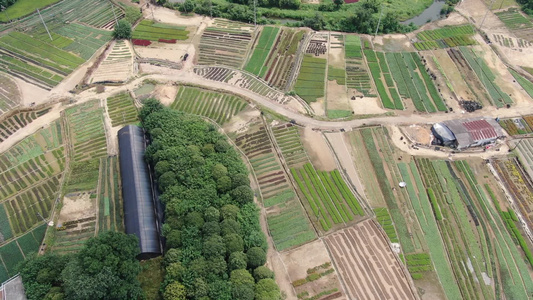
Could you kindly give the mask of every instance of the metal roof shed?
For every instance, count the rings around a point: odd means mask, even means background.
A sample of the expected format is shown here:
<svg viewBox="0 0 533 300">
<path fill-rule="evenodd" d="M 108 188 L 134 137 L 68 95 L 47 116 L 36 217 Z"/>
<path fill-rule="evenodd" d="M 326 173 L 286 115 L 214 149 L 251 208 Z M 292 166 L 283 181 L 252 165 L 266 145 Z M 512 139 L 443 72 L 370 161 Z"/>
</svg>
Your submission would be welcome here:
<svg viewBox="0 0 533 300">
<path fill-rule="evenodd" d="M 142 128 L 132 125 L 128 125 L 118 131 L 120 158 L 120 167 L 124 208 L 124 214 L 125 230 L 127 234 L 134 234 L 138 237 L 140 249 L 139 259 L 145 259 L 161 255 L 162 249 L 159 230 L 154 201 L 155 200 L 151 182 L 151 178 L 148 167 L 144 160 L 144 153 L 146 148 L 144 132 Z"/>
</svg>

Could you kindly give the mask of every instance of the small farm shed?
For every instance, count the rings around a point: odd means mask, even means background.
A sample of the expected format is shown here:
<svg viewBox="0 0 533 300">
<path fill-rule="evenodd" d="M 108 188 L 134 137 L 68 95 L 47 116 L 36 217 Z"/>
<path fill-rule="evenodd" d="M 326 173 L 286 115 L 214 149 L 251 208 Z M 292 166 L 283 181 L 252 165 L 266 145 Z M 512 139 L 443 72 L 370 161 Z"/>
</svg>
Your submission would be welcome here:
<svg viewBox="0 0 533 300">
<path fill-rule="evenodd" d="M 140 253 L 137 259 L 146 259 L 158 256 L 162 254 L 162 247 L 160 235 L 160 224 L 157 217 L 155 192 L 152 188 L 151 176 L 148 166 L 144 160 L 144 154 L 146 147 L 144 130 L 138 126 L 128 125 L 118 131 L 120 158 L 120 170 L 122 182 L 122 191 L 124 206 L 124 214 L 125 230 L 127 234 L 134 234 L 139 238 Z"/>
<path fill-rule="evenodd" d="M 462 150 L 472 147 L 481 146 L 493 143 L 497 140 L 505 137 L 505 134 L 502 128 L 493 118 L 476 118 L 453 120 L 446 121 L 434 124 L 432 128 L 432 132 L 438 142 L 442 145 L 453 147 Z"/>
</svg>

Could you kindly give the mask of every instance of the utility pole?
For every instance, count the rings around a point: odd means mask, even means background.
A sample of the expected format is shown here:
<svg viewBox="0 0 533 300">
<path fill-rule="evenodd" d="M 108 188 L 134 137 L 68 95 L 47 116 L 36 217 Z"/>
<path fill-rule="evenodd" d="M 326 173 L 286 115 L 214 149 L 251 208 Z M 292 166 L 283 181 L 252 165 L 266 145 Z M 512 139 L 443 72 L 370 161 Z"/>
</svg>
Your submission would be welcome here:
<svg viewBox="0 0 533 300">
<path fill-rule="evenodd" d="M 256 1 L 258 0 L 254 0 L 254 27 L 258 26 L 257 25 L 257 12 L 256 5 L 257 7 Z"/>
<path fill-rule="evenodd" d="M 381 4 L 381 10 L 380 15 L 376 29 L 375 33 L 375 37 L 376 37 L 379 29 L 380 23 L 382 17 L 383 11 L 383 4 Z"/>
<path fill-rule="evenodd" d="M 40 13 L 39 9 L 37 9 L 37 11 L 44 26 L 51 40 L 53 41 L 53 39 L 48 29 L 46 23 L 45 25 L 44 19 L 43 19 L 41 14 Z"/>
</svg>

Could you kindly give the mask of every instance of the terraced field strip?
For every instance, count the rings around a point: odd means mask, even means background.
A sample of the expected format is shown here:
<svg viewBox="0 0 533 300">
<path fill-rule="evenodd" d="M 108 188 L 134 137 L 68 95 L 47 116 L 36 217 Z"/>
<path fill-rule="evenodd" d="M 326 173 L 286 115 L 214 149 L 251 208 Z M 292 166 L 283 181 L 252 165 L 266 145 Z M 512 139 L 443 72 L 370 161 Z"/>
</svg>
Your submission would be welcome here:
<svg viewBox="0 0 533 300">
<path fill-rule="evenodd" d="M 50 108 L 46 108 L 38 111 L 30 111 L 18 113 L 5 118 L 1 120 L 0 127 L 0 142 L 2 142 L 20 129 L 23 128 L 37 118 L 42 116 L 50 111 Z"/>
<path fill-rule="evenodd" d="M 15 240 L 13 240 L 6 244 L 0 246 L 0 282 L 3 282 L 7 280 L 18 273 L 16 266 L 24 260 L 29 254 L 38 252 L 40 246 L 43 240 L 47 228 L 47 224 L 42 224 L 31 231 L 20 237 Z"/>
<path fill-rule="evenodd" d="M 522 118 L 500 119 L 499 123 L 502 127 L 509 135 L 514 136 L 528 134 L 533 132 L 533 116 L 526 116 Z"/>
<path fill-rule="evenodd" d="M 95 236 L 96 232 L 96 216 L 92 216 L 63 223 L 61 230 L 57 229 L 55 233 L 55 239 L 51 250 L 55 253 L 62 254 L 69 254 L 74 253 L 82 249 L 86 241 L 90 238 Z"/>
<path fill-rule="evenodd" d="M 20 102 L 20 92 L 18 87 L 16 83 L 12 78 L 7 76 L 7 75 L 0 72 L 0 116 L 8 112 L 18 106 Z"/>
<path fill-rule="evenodd" d="M 13 31 L 6 35 L 0 37 L 0 70 L 17 77 L 32 81 L 48 89 L 56 85 L 76 68 L 85 61 L 81 58 L 45 42 L 35 39 L 28 35 L 20 32 Z"/>
<path fill-rule="evenodd" d="M 375 52 L 369 49 L 365 49 L 364 52 L 366 59 L 380 98 L 384 107 L 390 109 L 404 109 L 401 99 L 396 90 L 384 55 L 382 52 Z"/>
<path fill-rule="evenodd" d="M 41 17 L 48 26 L 53 23 L 67 23 L 80 22 L 91 26 L 109 29 L 113 28 L 115 20 L 115 14 L 118 20 L 124 16 L 123 11 L 116 6 L 105 0 L 72 0 L 68 1 L 62 1 L 54 5 L 40 11 L 40 16 L 34 13 L 20 19 L 16 22 L 16 26 L 18 30 L 26 30 L 42 25 Z M 2 31 L 15 27 L 15 22 L 0 24 L 0 30 Z"/>
<path fill-rule="evenodd" d="M 299 74 L 294 88 L 295 92 L 304 100 L 309 103 L 317 101 L 319 98 L 323 98 L 325 91 L 324 89 L 326 72 L 326 59 L 318 58 L 312 56 L 308 54 L 306 54 L 303 59 Z"/>
<path fill-rule="evenodd" d="M 286 163 L 289 168 L 300 167 L 309 161 L 307 154 L 300 140 L 300 137 L 298 131 L 298 127 L 291 124 L 283 124 L 272 128 L 273 133 L 275 137 L 277 143 L 283 155 L 284 159 Z"/>
<path fill-rule="evenodd" d="M 129 93 L 123 93 L 107 98 L 107 106 L 108 112 L 112 122 L 113 127 L 121 125 L 133 124 L 138 122 L 138 112 L 134 104 L 134 100 L 132 98 Z"/>
<path fill-rule="evenodd" d="M 434 196 L 442 214 L 442 219 L 448 221 L 439 223 L 442 235 L 445 242 L 452 268 L 462 294 L 472 296 L 483 294 L 487 298 L 494 298 L 493 289 L 484 284 L 482 273 L 491 274 L 490 266 L 491 256 L 485 246 L 487 241 L 485 237 L 488 233 L 484 216 L 480 214 L 480 210 L 471 191 L 467 187 L 464 180 L 460 176 L 464 169 L 463 165 L 456 171 L 451 163 L 442 161 L 430 161 L 426 159 L 419 159 L 417 163 L 426 181 L 430 178 L 434 184 L 426 183 L 434 192 Z M 463 268 L 468 262 L 469 271 Z"/>
<path fill-rule="evenodd" d="M 429 94 L 438 111 L 447 111 L 447 108 L 440 95 L 431 78 L 426 70 L 427 68 L 425 64 L 421 60 L 418 54 L 414 52 L 411 52 L 411 55 L 416 64 L 418 71 L 421 75 L 424 81 L 427 91 Z"/>
<path fill-rule="evenodd" d="M 473 25 L 467 24 L 469 25 L 449 26 L 432 30 L 421 31 L 416 36 L 419 41 L 412 44 L 418 50 L 426 50 L 461 46 L 465 46 L 477 44 L 472 37 L 475 33 Z"/>
<path fill-rule="evenodd" d="M 308 219 L 290 182 L 281 164 L 276 155 L 265 127 L 260 125 L 259 127 L 247 133 L 239 135 L 235 140 L 238 147 L 241 148 L 248 158 L 251 164 L 258 182 L 262 197 L 263 203 L 267 213 L 267 221 L 269 232 L 275 244 L 277 250 L 280 251 L 303 244 L 316 238 L 316 235 Z"/>
<path fill-rule="evenodd" d="M 241 68 L 247 55 L 254 32 L 253 27 L 247 24 L 216 19 L 212 27 L 207 27 L 201 37 L 199 48 L 199 64 L 204 65 L 224 65 L 236 68 Z"/>
<path fill-rule="evenodd" d="M 371 92 L 372 88 L 369 73 L 364 63 L 361 47 L 361 41 L 359 36 L 351 35 L 346 35 L 344 36 L 346 67 L 346 84 L 348 88 L 356 89 L 365 96 L 374 96 Z"/>
<path fill-rule="evenodd" d="M 355 197 L 351 192 L 337 170 L 331 172 L 317 171 L 311 163 L 306 163 L 303 169 L 292 168 L 291 172 L 297 183 L 300 190 L 304 195 L 308 202 L 310 207 L 324 231 L 328 230 L 332 227 L 332 223 L 337 224 L 346 223 L 352 221 L 356 215 L 364 215 L 362 208 Z"/>
<path fill-rule="evenodd" d="M 531 29 L 533 29 L 533 23 L 530 17 L 525 16 L 516 8 L 511 8 L 507 10 L 495 13 L 502 22 L 510 29 L 514 31 L 521 36 L 526 35 L 531 33 Z M 531 38 L 525 37 L 526 39 L 531 40 Z"/>
<path fill-rule="evenodd" d="M 188 32 L 185 26 L 177 26 L 169 24 L 159 23 L 149 20 L 142 20 L 135 28 L 133 31 L 132 36 L 133 39 L 140 39 L 154 41 L 160 41 L 174 43 L 178 40 L 184 40 L 188 39 L 189 30 Z"/>
<path fill-rule="evenodd" d="M 324 240 L 346 289 L 347 294 L 350 299 L 415 299 L 414 290 L 406 276 L 398 259 L 389 246 L 388 243 L 372 220 L 367 220 L 356 225 L 327 236 Z"/>
<path fill-rule="evenodd" d="M 405 98 L 410 98 L 417 111 L 426 111 L 420 95 L 416 87 L 411 74 L 414 70 L 410 70 L 407 66 L 404 60 L 402 53 L 386 53 L 385 56 L 391 71 L 394 80 L 398 89 L 400 95 Z"/>
<path fill-rule="evenodd" d="M 47 127 L 24 139 L 0 155 L 0 196 L 3 213 L 0 213 L 0 223 L 7 225 L 5 230 L 0 231 L 5 239 L 15 235 L 23 234 L 44 218 L 48 217 L 59 188 L 59 179 L 64 169 L 64 158 L 59 123 L 52 123 L 52 126 Z"/>
<path fill-rule="evenodd" d="M 510 72 L 523 89 L 524 89 L 531 98 L 533 98 L 533 82 L 530 81 L 511 69 L 509 69 Z"/>
<path fill-rule="evenodd" d="M 484 188 L 478 184 L 476 186 L 478 193 L 479 203 L 488 221 L 488 225 L 494 233 L 495 237 L 492 241 L 493 245 L 491 247 L 496 254 L 493 261 L 497 261 L 499 270 L 502 275 L 500 279 L 502 283 L 505 296 L 509 298 L 516 299 L 527 298 L 533 290 L 533 282 L 531 278 L 528 274 L 528 268 L 521 254 L 506 228 L 500 215 L 493 207 L 490 202 L 498 203 L 498 200 L 487 184 Z"/>
<path fill-rule="evenodd" d="M 273 45 L 261 71 L 260 76 L 271 85 L 285 91 L 290 76 L 295 67 L 295 59 L 298 48 L 304 38 L 305 31 L 303 30 L 282 27 Z"/>
<path fill-rule="evenodd" d="M 258 41 L 250 58 L 244 69 L 249 72 L 254 74 L 263 77 L 266 72 L 265 63 L 277 37 L 280 30 L 278 27 L 267 27 L 269 26 L 263 28 L 259 37 Z"/>
<path fill-rule="evenodd" d="M 101 162 L 103 172 L 100 173 L 100 192 L 98 196 L 98 231 L 101 232 L 110 230 L 113 231 L 123 231 L 122 210 L 122 200 L 120 196 L 119 181 L 119 167 L 117 157 L 108 157 L 106 158 L 101 158 Z"/>
<path fill-rule="evenodd" d="M 423 81 L 420 76 L 421 72 L 416 72 L 418 69 L 418 67 L 414 60 L 412 55 L 408 52 L 402 52 L 403 61 L 404 65 L 399 68 L 406 67 L 409 72 L 410 77 L 414 87 L 415 87 L 415 91 L 412 91 L 411 96 L 416 92 L 417 93 L 424 108 L 428 112 L 436 112 L 436 109 L 433 103 L 429 97 L 427 92 L 425 83 Z M 408 78 L 404 77 L 405 81 Z"/>
<path fill-rule="evenodd" d="M 403 163 L 399 163 L 398 166 L 402 175 L 402 179 L 406 182 L 411 203 L 419 223 L 422 228 L 433 266 L 445 293 L 449 299 L 457 299 L 461 298 L 461 293 L 459 289 L 447 257 L 446 248 L 443 242 L 435 216 L 435 211 L 432 207 L 426 187 L 430 188 L 434 187 L 438 184 L 438 180 L 433 173 L 426 171 L 419 167 L 419 169 L 413 160 L 410 164 Z M 422 176 L 426 182 L 425 186 L 422 180 Z M 418 172 L 420 168 L 422 173 Z"/>
<path fill-rule="evenodd" d="M 221 125 L 228 121 L 235 115 L 244 109 L 247 105 L 246 101 L 236 96 L 228 94 L 211 91 L 194 87 L 180 86 L 176 98 L 171 107 L 177 110 L 189 113 L 207 117 L 214 120 Z"/>
<path fill-rule="evenodd" d="M 66 189 L 66 193 L 93 190 L 96 188 L 99 176 L 100 158 L 107 156 L 107 145 L 103 115 L 103 111 L 96 99 L 65 110 L 64 114 L 68 128 L 68 134 L 72 148 L 71 153 L 72 157 L 71 170 L 68 180 Z"/>
<path fill-rule="evenodd" d="M 471 69 L 475 72 L 477 76 L 488 92 L 492 100 L 493 104 L 500 108 L 507 104 L 512 104 L 513 102 L 509 95 L 502 91 L 500 88 L 494 81 L 496 77 L 486 63 L 482 57 L 480 57 L 469 48 L 467 47 L 459 47 L 461 53 L 468 63 Z"/>
</svg>

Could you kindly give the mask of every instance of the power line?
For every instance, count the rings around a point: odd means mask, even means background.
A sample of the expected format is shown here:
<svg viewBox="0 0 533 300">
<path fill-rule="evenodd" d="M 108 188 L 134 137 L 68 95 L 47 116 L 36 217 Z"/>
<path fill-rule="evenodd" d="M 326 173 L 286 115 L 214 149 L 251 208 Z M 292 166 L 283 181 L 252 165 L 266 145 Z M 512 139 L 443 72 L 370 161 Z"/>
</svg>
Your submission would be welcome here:
<svg viewBox="0 0 533 300">
<path fill-rule="evenodd" d="M 39 9 L 37 9 L 37 11 L 44 26 L 51 40 L 53 41 L 53 39 L 49 31 L 45 22 L 44 23 L 44 19 L 43 19 L 41 14 L 40 13 Z"/>
<path fill-rule="evenodd" d="M 381 4 L 381 10 L 380 15 L 376 29 L 375 33 L 375 37 L 376 37 L 379 29 L 380 23 L 382 17 L 383 11 L 383 4 Z"/>
</svg>

